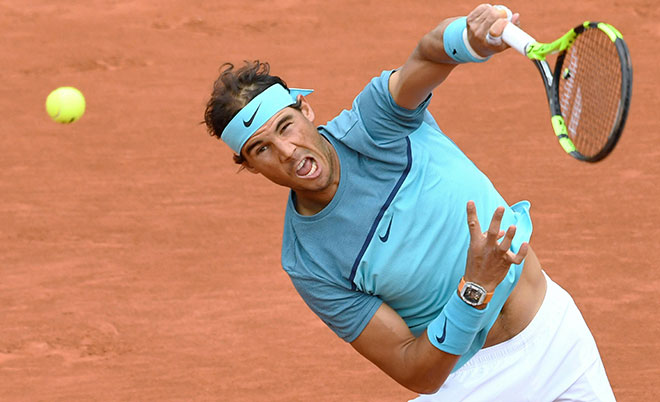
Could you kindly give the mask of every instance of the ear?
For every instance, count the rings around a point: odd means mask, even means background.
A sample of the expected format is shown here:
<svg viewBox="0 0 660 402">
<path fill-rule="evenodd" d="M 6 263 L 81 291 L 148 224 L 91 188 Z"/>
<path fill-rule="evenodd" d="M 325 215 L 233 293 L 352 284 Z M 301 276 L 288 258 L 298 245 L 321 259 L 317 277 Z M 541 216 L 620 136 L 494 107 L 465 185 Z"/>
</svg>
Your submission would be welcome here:
<svg viewBox="0 0 660 402">
<path fill-rule="evenodd" d="M 248 161 L 244 159 L 242 163 L 242 168 L 243 168 L 251 173 L 256 174 L 260 173 L 255 168 L 250 165 Z"/>
<path fill-rule="evenodd" d="M 315 114 L 310 104 L 305 98 L 304 96 L 300 95 L 298 95 L 301 102 L 301 111 L 304 117 L 308 119 L 310 122 L 314 122 Z"/>
</svg>

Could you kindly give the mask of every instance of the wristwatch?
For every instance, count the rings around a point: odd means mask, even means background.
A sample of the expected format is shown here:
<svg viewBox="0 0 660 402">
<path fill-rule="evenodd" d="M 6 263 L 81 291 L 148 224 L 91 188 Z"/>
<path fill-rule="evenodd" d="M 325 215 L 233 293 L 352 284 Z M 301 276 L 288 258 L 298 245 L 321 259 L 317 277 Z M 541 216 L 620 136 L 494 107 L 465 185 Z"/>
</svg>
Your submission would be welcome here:
<svg viewBox="0 0 660 402">
<path fill-rule="evenodd" d="M 481 286 L 473 282 L 466 282 L 462 277 L 458 288 L 461 299 L 471 306 L 479 306 L 487 304 L 491 299 L 493 295 L 493 292 L 488 292 Z"/>
</svg>

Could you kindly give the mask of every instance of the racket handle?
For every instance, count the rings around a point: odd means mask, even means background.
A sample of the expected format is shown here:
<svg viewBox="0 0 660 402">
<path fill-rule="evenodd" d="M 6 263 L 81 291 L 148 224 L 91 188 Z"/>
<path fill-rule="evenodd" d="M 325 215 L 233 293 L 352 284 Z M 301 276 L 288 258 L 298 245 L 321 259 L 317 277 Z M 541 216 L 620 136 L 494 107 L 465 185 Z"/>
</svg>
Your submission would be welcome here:
<svg viewBox="0 0 660 402">
<path fill-rule="evenodd" d="M 527 56 L 526 50 L 529 45 L 537 42 L 534 38 L 512 23 L 508 23 L 505 27 L 502 33 L 502 39 L 505 43 L 519 52 L 523 55 Z"/>
</svg>

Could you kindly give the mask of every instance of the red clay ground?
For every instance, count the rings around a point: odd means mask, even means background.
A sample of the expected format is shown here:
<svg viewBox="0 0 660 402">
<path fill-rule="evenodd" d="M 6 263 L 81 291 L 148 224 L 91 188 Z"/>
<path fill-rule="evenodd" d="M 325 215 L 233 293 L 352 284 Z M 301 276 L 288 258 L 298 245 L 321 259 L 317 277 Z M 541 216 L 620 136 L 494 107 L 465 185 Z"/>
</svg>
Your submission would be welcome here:
<svg viewBox="0 0 660 402">
<path fill-rule="evenodd" d="M 228 148 L 208 136 L 199 124 L 211 85 L 222 62 L 261 58 L 291 85 L 316 88 L 310 99 L 322 124 L 346 106 L 373 75 L 401 64 L 423 34 L 446 16 L 466 14 L 473 5 L 436 2 L 360 1 L 283 0 L 277 1 L 168 1 L 70 0 L 66 2 L 4 0 L 0 6 L 0 111 L 0 355 L 0 400 L 17 401 L 157 400 L 162 401 L 401 401 L 414 395 L 392 381 L 331 333 L 304 305 L 278 264 L 285 190 L 247 173 L 237 174 Z M 611 157 L 596 166 L 579 163 L 566 156 L 553 138 L 536 70 L 512 50 L 486 64 L 462 66 L 435 95 L 431 108 L 443 129 L 477 162 L 509 201 L 531 200 L 535 229 L 532 243 L 549 275 L 573 293 L 596 337 L 616 395 L 620 401 L 660 400 L 660 316 L 658 312 L 660 212 L 657 81 L 660 28 L 658 7 L 650 0 L 614 2 L 564 0 L 541 6 L 518 0 L 507 4 L 522 14 L 524 27 L 540 40 L 550 40 L 586 19 L 608 21 L 623 31 L 631 49 L 635 75 L 632 108 L 625 134 Z M 43 105 L 49 90 L 71 84 L 85 92 L 89 108 L 81 121 L 67 127 L 50 122 Z"/>
</svg>

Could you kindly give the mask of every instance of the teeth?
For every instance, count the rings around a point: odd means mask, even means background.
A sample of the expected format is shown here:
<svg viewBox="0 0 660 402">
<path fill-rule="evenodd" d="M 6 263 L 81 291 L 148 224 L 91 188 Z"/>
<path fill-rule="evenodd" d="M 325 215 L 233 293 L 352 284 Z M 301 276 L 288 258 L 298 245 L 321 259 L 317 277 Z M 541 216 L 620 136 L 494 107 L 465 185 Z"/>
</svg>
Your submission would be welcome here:
<svg viewBox="0 0 660 402">
<path fill-rule="evenodd" d="M 317 165 L 315 161 L 312 161 L 312 168 L 311 168 L 309 173 L 303 177 L 308 177 L 315 173 L 315 172 L 317 169 Z"/>
<path fill-rule="evenodd" d="M 310 161 L 312 165 L 309 172 L 305 175 L 300 177 L 308 177 L 314 174 L 316 171 L 318 167 L 316 161 L 312 160 L 310 160 Z M 307 160 L 307 158 L 305 158 L 301 160 L 297 166 L 296 171 L 299 171 L 304 165 Z"/>
</svg>

